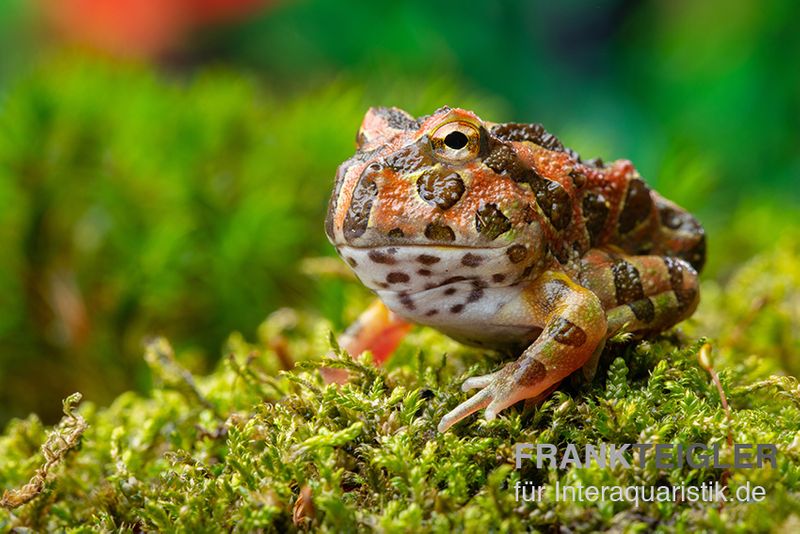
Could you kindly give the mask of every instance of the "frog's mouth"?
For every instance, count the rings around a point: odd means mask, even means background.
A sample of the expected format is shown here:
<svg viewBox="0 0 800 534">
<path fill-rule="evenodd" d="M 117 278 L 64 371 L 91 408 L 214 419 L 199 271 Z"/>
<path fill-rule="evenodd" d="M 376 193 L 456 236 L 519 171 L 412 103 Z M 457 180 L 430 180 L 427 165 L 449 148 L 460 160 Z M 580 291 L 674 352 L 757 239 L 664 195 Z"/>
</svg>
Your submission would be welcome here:
<svg viewBox="0 0 800 534">
<path fill-rule="evenodd" d="M 399 293 L 414 293 L 461 282 L 470 281 L 477 287 L 501 287 L 515 284 L 531 270 L 535 262 L 534 256 L 525 246 L 516 244 L 495 248 L 425 244 L 369 247 L 339 246 L 337 251 L 366 286 L 376 291 L 391 291 Z"/>
</svg>

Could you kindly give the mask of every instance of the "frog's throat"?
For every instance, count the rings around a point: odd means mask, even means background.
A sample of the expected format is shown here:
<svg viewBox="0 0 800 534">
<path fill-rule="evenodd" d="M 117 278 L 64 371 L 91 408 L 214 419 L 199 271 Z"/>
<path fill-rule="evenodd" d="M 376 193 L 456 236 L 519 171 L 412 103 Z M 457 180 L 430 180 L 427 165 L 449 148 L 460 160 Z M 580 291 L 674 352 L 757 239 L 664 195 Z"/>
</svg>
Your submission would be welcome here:
<svg viewBox="0 0 800 534">
<path fill-rule="evenodd" d="M 383 246 L 367 248 L 344 246 L 338 248 L 338 252 L 364 284 L 375 291 L 386 291 L 411 294 L 458 283 L 472 284 L 475 288 L 507 287 L 531 276 L 539 268 L 541 259 L 533 248 L 515 244 L 500 248 L 427 245 L 416 246 Z"/>
</svg>

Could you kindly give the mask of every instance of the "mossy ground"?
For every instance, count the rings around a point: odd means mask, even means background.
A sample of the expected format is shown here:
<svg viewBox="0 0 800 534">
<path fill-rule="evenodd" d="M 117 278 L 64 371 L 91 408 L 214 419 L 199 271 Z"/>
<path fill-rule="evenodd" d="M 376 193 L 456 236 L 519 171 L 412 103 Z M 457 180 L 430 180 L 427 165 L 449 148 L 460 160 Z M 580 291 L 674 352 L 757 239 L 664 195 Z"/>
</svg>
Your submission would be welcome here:
<svg viewBox="0 0 800 534">
<path fill-rule="evenodd" d="M 317 371 L 327 350 L 329 325 L 321 319 L 284 308 L 266 319 L 254 344 L 234 334 L 217 369 L 208 376 L 194 376 L 182 367 L 165 339 L 151 340 L 145 355 L 156 385 L 147 396 L 126 392 L 106 409 L 85 401 L 77 411 L 88 424 L 78 447 L 60 440 L 34 416 L 11 422 L 0 439 L 0 489 L 21 488 L 46 461 L 39 448 L 49 438 L 49 471 L 38 495 L 19 507 L 0 511 L 0 530 L 23 527 L 38 530 L 282 531 L 309 528 L 340 532 L 358 530 L 419 531 L 598 530 L 633 531 L 650 530 L 786 531 L 800 526 L 800 387 L 785 371 L 797 365 L 800 271 L 797 247 L 787 242 L 774 253 L 755 258 L 722 287 L 706 283 L 703 304 L 696 317 L 677 330 L 641 343 L 612 343 L 605 352 L 598 376 L 591 385 L 563 387 L 539 407 L 516 405 L 492 423 L 474 416 L 444 435 L 435 430 L 441 416 L 465 398 L 458 385 L 465 377 L 493 370 L 501 357 L 463 347 L 429 329 L 416 329 L 386 368 L 340 355 L 325 363 L 347 367 L 354 378 L 342 388 L 324 386 Z M 689 443 L 722 444 L 724 458 L 730 458 L 729 433 L 735 443 L 775 443 L 780 451 L 774 469 L 657 469 L 651 461 L 643 468 L 537 470 L 531 465 L 513 469 L 514 443 Z M 732 490 L 749 481 L 767 488 L 764 502 L 719 505 L 678 503 L 552 502 L 551 491 L 541 503 L 516 503 L 512 485 L 520 479 L 542 484 L 625 485 L 687 485 L 724 479 Z M 731 409 L 727 417 L 714 381 L 698 360 L 701 333 L 711 336 L 714 364 Z M 364 302 L 364 291 L 353 285 L 346 309 L 352 315 Z M 284 372 L 289 357 L 298 365 Z"/>
</svg>

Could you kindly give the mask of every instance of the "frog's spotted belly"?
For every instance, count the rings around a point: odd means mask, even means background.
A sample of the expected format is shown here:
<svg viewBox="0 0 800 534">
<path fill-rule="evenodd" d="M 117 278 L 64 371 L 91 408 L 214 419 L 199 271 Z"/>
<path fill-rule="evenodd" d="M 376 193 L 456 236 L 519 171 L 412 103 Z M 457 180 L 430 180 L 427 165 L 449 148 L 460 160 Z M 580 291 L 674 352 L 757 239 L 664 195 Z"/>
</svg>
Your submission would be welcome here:
<svg viewBox="0 0 800 534">
<path fill-rule="evenodd" d="M 531 248 L 516 244 L 504 247 L 490 248 L 478 248 L 435 246 L 406 246 L 362 248 L 343 246 L 338 248 L 339 253 L 348 263 L 364 285 L 377 292 L 385 291 L 402 294 L 418 293 L 442 286 L 465 282 L 473 285 L 476 292 L 473 298 L 479 293 L 478 289 L 492 287 L 507 287 L 520 281 L 533 266 L 527 260 Z"/>
<path fill-rule="evenodd" d="M 520 316 L 518 325 L 504 315 L 501 321 L 497 312 L 517 298 L 524 285 L 518 283 L 523 277 L 527 263 L 515 260 L 523 247 L 514 244 L 507 247 L 487 248 L 424 246 L 407 245 L 394 247 L 357 248 L 344 246 L 338 250 L 366 286 L 374 290 L 388 308 L 408 321 L 429 325 L 458 340 L 477 345 L 500 347 L 536 338 L 530 323 Z"/>
<path fill-rule="evenodd" d="M 473 345 L 501 348 L 507 346 L 511 346 L 534 339 L 539 332 L 522 315 L 517 325 L 499 311 L 516 299 L 521 291 L 521 285 L 502 287 L 480 287 L 477 282 L 461 281 L 411 294 L 384 290 L 376 291 L 380 299 L 393 311 L 407 320 L 432 326 L 454 339 Z"/>
</svg>

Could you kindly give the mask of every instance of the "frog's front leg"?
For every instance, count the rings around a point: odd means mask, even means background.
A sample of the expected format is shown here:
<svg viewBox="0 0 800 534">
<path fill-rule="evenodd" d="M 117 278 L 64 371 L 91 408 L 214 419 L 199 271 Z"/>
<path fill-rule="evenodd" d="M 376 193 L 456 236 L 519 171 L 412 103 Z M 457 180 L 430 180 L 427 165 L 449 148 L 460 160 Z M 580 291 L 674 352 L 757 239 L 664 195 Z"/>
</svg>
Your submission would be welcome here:
<svg viewBox="0 0 800 534">
<path fill-rule="evenodd" d="M 443 417 L 437 429 L 443 433 L 460 420 L 485 407 L 486 420 L 493 420 L 499 412 L 520 400 L 540 397 L 566 377 L 582 366 L 604 339 L 607 326 L 604 311 L 597 296 L 585 288 L 574 283 L 562 273 L 546 272 L 521 293 L 520 297 L 499 311 L 501 321 L 524 317 L 531 322 L 531 328 L 541 327 L 542 331 L 536 340 L 526 349 L 518 360 L 508 364 L 499 371 L 483 376 L 470 378 L 463 383 L 462 390 L 481 388 L 479 392 Z"/>
</svg>

